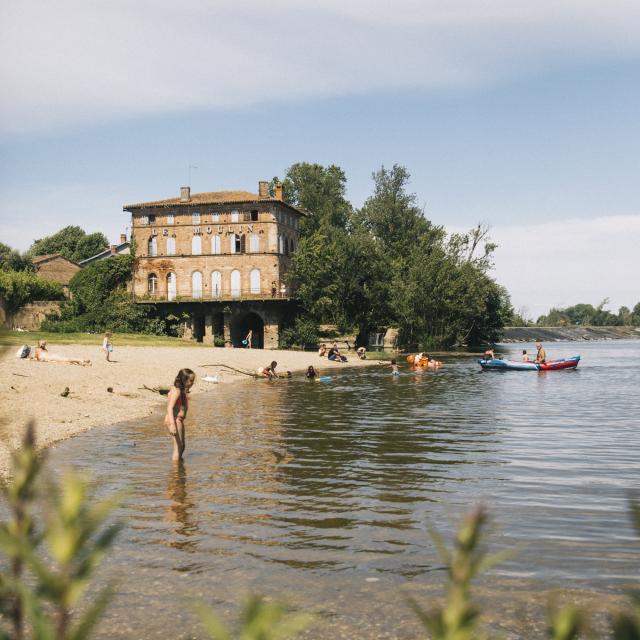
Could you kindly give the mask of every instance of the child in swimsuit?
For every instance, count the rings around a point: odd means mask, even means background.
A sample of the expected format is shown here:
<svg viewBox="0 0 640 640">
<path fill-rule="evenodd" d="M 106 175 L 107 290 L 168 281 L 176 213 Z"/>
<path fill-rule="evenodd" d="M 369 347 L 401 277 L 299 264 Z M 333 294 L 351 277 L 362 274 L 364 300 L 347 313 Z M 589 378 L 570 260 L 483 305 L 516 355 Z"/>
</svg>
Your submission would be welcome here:
<svg viewBox="0 0 640 640">
<path fill-rule="evenodd" d="M 165 425 L 169 434 L 174 439 L 174 444 L 172 460 L 175 462 L 181 461 L 185 448 L 185 427 L 184 423 L 188 409 L 188 394 L 195 381 L 195 374 L 191 369 L 184 368 L 179 371 L 175 379 L 174 385 L 168 393 L 167 413 L 165 417 Z"/>
</svg>

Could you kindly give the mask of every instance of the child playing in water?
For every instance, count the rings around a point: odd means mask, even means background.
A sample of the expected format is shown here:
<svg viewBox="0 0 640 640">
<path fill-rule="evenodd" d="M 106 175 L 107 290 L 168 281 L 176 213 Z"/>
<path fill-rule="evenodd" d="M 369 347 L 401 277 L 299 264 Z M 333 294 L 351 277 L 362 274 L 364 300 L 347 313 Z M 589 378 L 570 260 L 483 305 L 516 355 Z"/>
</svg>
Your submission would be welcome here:
<svg viewBox="0 0 640 640">
<path fill-rule="evenodd" d="M 392 375 L 396 376 L 400 375 L 399 373 L 399 369 L 395 359 L 392 359 L 390 363 Z"/>
<path fill-rule="evenodd" d="M 306 375 L 305 373 L 306 378 L 312 381 L 316 380 L 317 373 L 313 366 L 311 365 L 310 365 L 307 370 Z"/>
<path fill-rule="evenodd" d="M 184 423 L 188 409 L 188 394 L 195 381 L 195 373 L 191 370 L 187 368 L 183 368 L 178 373 L 174 381 L 174 385 L 170 390 L 168 396 L 167 413 L 165 417 L 165 425 L 169 434 L 174 440 L 173 456 L 172 457 L 173 462 L 177 462 L 181 460 L 185 449 L 185 427 Z"/>
</svg>

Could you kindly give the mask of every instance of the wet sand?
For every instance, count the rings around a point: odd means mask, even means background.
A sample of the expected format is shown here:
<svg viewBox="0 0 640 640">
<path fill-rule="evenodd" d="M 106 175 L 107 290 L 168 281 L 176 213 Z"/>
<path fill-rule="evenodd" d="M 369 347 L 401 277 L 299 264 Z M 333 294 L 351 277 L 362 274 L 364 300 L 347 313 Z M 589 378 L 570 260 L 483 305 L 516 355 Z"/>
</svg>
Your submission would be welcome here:
<svg viewBox="0 0 640 640">
<path fill-rule="evenodd" d="M 331 362 L 313 352 L 273 350 L 177 347 L 118 347 L 116 342 L 112 358 L 115 362 L 109 363 L 98 346 L 57 345 L 51 342 L 48 346 L 51 353 L 63 356 L 91 360 L 92 366 L 82 366 L 51 362 L 40 362 L 15 358 L 16 348 L 10 348 L 0 355 L 0 400 L 3 411 L 0 420 L 0 476 L 7 476 L 11 452 L 19 443 L 25 424 L 31 419 L 36 420 L 39 446 L 44 447 L 92 428 L 153 414 L 162 404 L 165 399 L 143 387 L 170 387 L 179 368 L 190 368 L 198 375 L 192 393 L 214 393 L 217 385 L 203 381 L 203 376 L 217 376 L 220 383 L 226 384 L 251 378 L 225 368 L 202 366 L 215 363 L 252 371 L 273 361 L 278 361 L 278 371 L 302 372 L 311 364 L 322 373 L 347 366 L 377 365 L 375 360 L 360 360 L 352 352 L 346 364 Z M 256 384 L 269 384 L 268 380 L 256 380 Z M 61 396 L 67 386 L 70 390 L 66 397 Z"/>
</svg>

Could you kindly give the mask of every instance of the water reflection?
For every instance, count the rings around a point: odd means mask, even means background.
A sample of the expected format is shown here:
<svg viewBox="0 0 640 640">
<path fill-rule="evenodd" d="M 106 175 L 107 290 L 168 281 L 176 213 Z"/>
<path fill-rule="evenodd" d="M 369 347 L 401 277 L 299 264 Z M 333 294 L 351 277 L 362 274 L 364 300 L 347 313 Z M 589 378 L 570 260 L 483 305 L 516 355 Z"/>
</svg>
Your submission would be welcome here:
<svg viewBox="0 0 640 640">
<path fill-rule="evenodd" d="M 165 520 L 173 525 L 169 531 L 174 535 L 169 538 L 169 544 L 177 549 L 195 552 L 198 540 L 194 537 L 199 529 L 196 516 L 192 513 L 194 505 L 189 499 L 187 492 L 187 473 L 184 461 L 180 461 L 172 465 L 167 480 L 166 494 L 169 504 L 166 511 Z"/>
</svg>

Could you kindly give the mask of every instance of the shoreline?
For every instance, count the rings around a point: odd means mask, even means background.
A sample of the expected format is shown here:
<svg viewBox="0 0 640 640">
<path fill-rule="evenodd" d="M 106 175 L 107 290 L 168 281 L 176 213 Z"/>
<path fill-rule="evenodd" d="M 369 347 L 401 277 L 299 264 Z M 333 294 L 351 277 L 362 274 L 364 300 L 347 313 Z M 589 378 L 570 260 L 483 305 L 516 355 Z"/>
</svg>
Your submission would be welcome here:
<svg viewBox="0 0 640 640">
<path fill-rule="evenodd" d="M 92 360 L 92 366 L 83 366 L 16 358 L 14 348 L 5 349 L 0 356 L 0 401 L 6 409 L 0 423 L 0 478 L 7 476 L 10 468 L 10 454 L 20 443 L 24 428 L 30 419 L 36 420 L 38 448 L 44 448 L 88 430 L 150 415 L 158 410 L 166 398 L 143 387 L 170 387 L 179 368 L 191 368 L 196 374 L 196 382 L 192 391 L 194 395 L 214 392 L 218 384 L 202 381 L 204 375 L 217 376 L 220 384 L 231 384 L 251 377 L 222 367 L 202 366 L 217 364 L 253 371 L 275 360 L 279 371 L 303 372 L 310 364 L 323 373 L 331 369 L 378 365 L 378 359 L 359 360 L 355 354 L 349 351 L 347 363 L 336 363 L 320 357 L 314 352 L 276 350 L 176 347 L 126 346 L 120 348 L 116 342 L 111 363 L 107 363 L 99 345 L 68 345 L 48 344 L 53 354 Z M 66 397 L 61 396 L 67 386 L 70 390 Z M 268 384 L 268 380 L 256 380 L 256 383 Z"/>
</svg>

